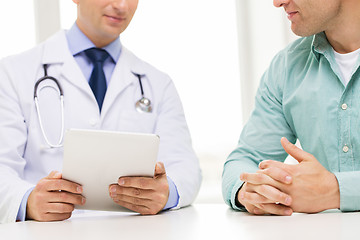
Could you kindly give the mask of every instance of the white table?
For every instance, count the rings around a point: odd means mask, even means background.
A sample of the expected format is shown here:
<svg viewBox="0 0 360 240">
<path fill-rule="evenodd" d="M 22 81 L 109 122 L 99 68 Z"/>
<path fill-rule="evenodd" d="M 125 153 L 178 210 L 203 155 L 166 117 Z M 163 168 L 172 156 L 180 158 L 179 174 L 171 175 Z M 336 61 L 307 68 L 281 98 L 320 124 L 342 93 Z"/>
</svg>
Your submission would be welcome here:
<svg viewBox="0 0 360 240">
<path fill-rule="evenodd" d="M 165 212 L 155 216 L 143 216 L 126 213 L 88 212 L 74 215 L 71 219 L 65 221 L 42 223 L 33 221 L 5 224 L 0 225 L 0 240 L 32 239 L 41 240 L 94 239 L 104 240 L 109 239 L 164 239 L 168 240 L 209 239 L 229 240 L 238 239 L 259 239 L 263 240 L 280 239 L 304 239 L 359 239 L 358 227 L 360 223 L 360 213 L 342 213 L 336 209 L 316 214 L 302 214 L 296 213 L 289 217 L 273 216 L 253 216 L 246 213 L 237 212 L 230 209 L 224 204 L 196 204 L 179 210 Z"/>
</svg>

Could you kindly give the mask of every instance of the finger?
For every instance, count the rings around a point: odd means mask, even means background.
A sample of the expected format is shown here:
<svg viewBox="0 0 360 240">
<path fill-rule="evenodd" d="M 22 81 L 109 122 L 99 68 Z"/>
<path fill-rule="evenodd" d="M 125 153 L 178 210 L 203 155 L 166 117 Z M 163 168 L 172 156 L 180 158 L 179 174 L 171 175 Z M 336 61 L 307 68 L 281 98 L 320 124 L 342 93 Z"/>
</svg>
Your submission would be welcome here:
<svg viewBox="0 0 360 240">
<path fill-rule="evenodd" d="M 165 168 L 163 163 L 161 162 L 157 162 L 155 168 L 155 174 L 154 174 L 155 176 L 162 175 L 166 174 Z"/>
<path fill-rule="evenodd" d="M 280 191 L 274 187 L 267 185 L 259 185 L 254 187 L 254 190 L 259 194 L 270 200 L 272 203 L 278 202 L 284 205 L 290 206 L 292 202 L 292 198 L 288 195 Z"/>
<path fill-rule="evenodd" d="M 46 204 L 46 213 L 71 213 L 74 209 L 75 208 L 73 204 L 63 203 L 50 203 Z"/>
<path fill-rule="evenodd" d="M 122 177 L 118 180 L 118 184 L 123 187 L 129 187 L 141 189 L 153 189 L 155 185 L 155 181 L 153 178 L 147 177 Z"/>
<path fill-rule="evenodd" d="M 49 213 L 45 214 L 43 218 L 37 221 L 47 221 L 45 222 L 52 221 L 61 221 L 67 219 L 71 217 L 72 213 Z"/>
<path fill-rule="evenodd" d="M 151 204 L 152 206 L 153 201 L 149 199 L 145 199 L 134 197 L 123 195 L 116 195 L 113 199 L 115 202 L 119 201 L 123 201 L 134 205 L 143 206 L 150 208 Z"/>
<path fill-rule="evenodd" d="M 262 170 L 257 171 L 270 177 L 275 180 L 279 181 L 279 182 L 287 184 L 291 184 L 292 180 L 292 178 L 290 174 L 288 172 L 281 168 L 277 167 L 269 167 Z"/>
<path fill-rule="evenodd" d="M 288 216 L 292 215 L 293 212 L 291 208 L 280 204 L 275 204 L 272 203 L 268 204 L 259 204 L 257 207 L 263 211 L 272 214 L 277 215 Z"/>
<path fill-rule="evenodd" d="M 116 197 L 116 195 L 123 195 L 140 198 L 145 199 L 151 199 L 152 196 L 154 192 L 153 190 L 149 190 L 136 188 L 128 187 L 122 187 L 118 185 L 112 184 L 111 186 L 110 184 L 109 191 L 110 197 Z"/>
<path fill-rule="evenodd" d="M 138 205 L 125 201 L 121 200 L 114 200 L 115 202 L 121 206 L 122 206 L 135 212 L 137 212 L 143 215 L 153 215 L 159 212 L 146 206 Z"/>
<path fill-rule="evenodd" d="M 261 162 L 260 162 L 258 166 L 259 166 L 259 169 L 264 169 L 272 167 L 277 167 L 285 170 L 286 169 L 288 168 L 288 164 L 283 163 L 283 162 L 272 160 L 265 160 Z"/>
<path fill-rule="evenodd" d="M 270 213 L 266 212 L 263 210 L 254 205 L 250 204 L 245 204 L 244 206 L 248 212 L 252 214 L 259 215 L 269 214 Z"/>
<path fill-rule="evenodd" d="M 56 171 L 53 171 L 45 178 L 50 179 L 54 179 L 52 178 L 61 179 L 62 178 L 62 174 L 60 172 Z"/>
<path fill-rule="evenodd" d="M 48 202 L 53 203 L 67 203 L 77 205 L 84 205 L 86 201 L 85 197 L 84 197 L 81 195 L 62 191 L 60 192 L 49 192 Z"/>
<path fill-rule="evenodd" d="M 258 172 L 256 173 L 242 173 L 240 176 L 240 180 L 256 185 L 260 185 L 264 184 L 271 185 L 279 185 L 271 177 L 265 174 Z"/>
<path fill-rule="evenodd" d="M 304 151 L 288 141 L 287 138 L 283 137 L 281 139 L 281 143 L 285 151 L 294 158 L 298 161 L 301 162 L 305 160 L 310 160 L 314 158 L 313 155 Z"/>
<path fill-rule="evenodd" d="M 243 192 L 239 194 L 239 198 L 240 198 L 242 202 L 244 201 L 253 205 L 257 204 L 266 203 L 274 203 L 274 202 L 260 194 L 251 192 Z"/>
<path fill-rule="evenodd" d="M 46 184 L 46 190 L 49 191 L 64 191 L 72 193 L 81 194 L 83 190 L 82 186 L 76 183 L 68 181 L 69 180 L 59 179 L 50 179 Z"/>
<path fill-rule="evenodd" d="M 258 215 L 263 215 L 268 214 L 270 213 L 266 212 L 262 209 L 255 207 L 252 212 L 253 214 Z"/>
</svg>

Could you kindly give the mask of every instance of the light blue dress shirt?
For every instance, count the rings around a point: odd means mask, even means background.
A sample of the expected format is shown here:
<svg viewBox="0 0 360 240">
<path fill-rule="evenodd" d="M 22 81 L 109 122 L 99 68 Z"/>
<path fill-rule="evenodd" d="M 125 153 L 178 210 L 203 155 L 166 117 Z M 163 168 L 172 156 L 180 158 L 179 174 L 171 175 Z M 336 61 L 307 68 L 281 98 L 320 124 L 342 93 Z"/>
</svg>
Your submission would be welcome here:
<svg viewBox="0 0 360 240">
<path fill-rule="evenodd" d="M 240 174 L 244 172 L 256 172 L 261 161 L 270 159 L 280 161 L 284 161 L 287 155 L 280 143 L 281 137 L 286 137 L 293 144 L 298 138 L 304 151 L 312 153 L 324 167 L 335 175 L 339 184 L 340 196 L 340 211 L 360 211 L 360 69 L 360 57 L 352 70 L 352 77 L 348 84 L 344 86 L 339 68 L 335 60 L 333 50 L 324 33 L 320 33 L 316 35 L 300 39 L 291 44 L 274 58 L 269 68 L 262 77 L 260 85 L 256 95 L 255 108 L 240 137 L 237 148 L 230 154 L 224 166 L 222 187 L 224 200 L 233 208 L 241 210 L 235 203 L 236 194 L 243 183 L 239 178 Z"/>
<path fill-rule="evenodd" d="M 96 47 L 82 32 L 75 23 L 66 33 L 69 49 L 70 52 L 74 57 L 85 77 L 89 81 L 93 67 L 92 63 L 86 55 L 85 56 L 84 50 L 91 48 Z M 103 67 L 106 79 L 108 85 L 117 62 L 121 54 L 122 45 L 119 38 L 114 41 L 108 45 L 103 48 L 105 50 L 109 53 L 110 57 L 105 60 Z M 179 197 L 178 192 L 176 186 L 172 180 L 167 176 L 169 187 L 169 197 L 167 202 L 163 210 L 169 209 L 174 207 L 178 205 Z M 24 196 L 18 212 L 17 219 L 19 221 L 24 221 L 26 218 L 26 210 L 27 200 L 30 194 L 33 189 L 30 189 Z"/>
</svg>

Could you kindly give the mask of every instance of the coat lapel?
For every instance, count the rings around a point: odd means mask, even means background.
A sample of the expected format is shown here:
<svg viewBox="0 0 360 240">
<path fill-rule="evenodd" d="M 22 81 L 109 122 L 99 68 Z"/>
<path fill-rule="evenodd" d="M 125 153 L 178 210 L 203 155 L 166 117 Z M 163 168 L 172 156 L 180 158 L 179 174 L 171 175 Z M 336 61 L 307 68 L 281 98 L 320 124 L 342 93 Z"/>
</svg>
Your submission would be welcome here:
<svg viewBox="0 0 360 240">
<path fill-rule="evenodd" d="M 43 64 L 51 64 L 58 65 L 57 72 L 60 79 L 64 79 L 87 94 L 93 97 L 93 94 L 89 85 L 77 63 L 74 58 L 71 54 L 68 47 L 66 36 L 64 31 L 60 31 L 48 40 L 45 42 L 43 60 Z"/>
<path fill-rule="evenodd" d="M 102 115 L 104 116 L 106 113 L 112 106 L 115 102 L 119 94 L 132 84 L 137 84 L 138 80 L 135 74 L 144 75 L 144 69 L 141 61 L 134 56 L 130 51 L 123 47 L 122 52 L 117 63 L 111 78 L 105 97 L 102 109 Z"/>
<path fill-rule="evenodd" d="M 88 83 L 74 58 L 69 51 L 66 37 L 64 31 L 60 31 L 44 43 L 44 54 L 42 60 L 42 64 L 48 64 L 55 65 L 57 70 L 56 75 L 80 89 L 91 98 L 94 100 L 94 104 L 97 104 L 96 100 Z M 110 109 L 115 102 L 119 94 L 132 84 L 137 84 L 138 78 L 133 74 L 145 75 L 144 71 L 146 67 L 143 63 L 128 50 L 124 47 L 113 72 L 104 100 L 101 115 L 105 116 L 106 112 Z"/>
</svg>

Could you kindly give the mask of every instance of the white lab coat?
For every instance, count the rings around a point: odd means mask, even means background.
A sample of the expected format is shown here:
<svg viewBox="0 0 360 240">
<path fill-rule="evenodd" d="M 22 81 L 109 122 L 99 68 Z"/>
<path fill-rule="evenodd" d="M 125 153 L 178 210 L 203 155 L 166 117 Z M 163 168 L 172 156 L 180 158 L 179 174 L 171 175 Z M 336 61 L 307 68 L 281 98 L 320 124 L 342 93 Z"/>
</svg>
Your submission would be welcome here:
<svg viewBox="0 0 360 240">
<path fill-rule="evenodd" d="M 97 129 L 134 132 L 155 133 L 160 136 L 160 146 L 158 161 L 164 162 L 167 174 L 175 183 L 180 197 L 178 207 L 189 205 L 194 199 L 198 192 L 201 180 L 201 174 L 198 161 L 191 146 L 191 141 L 180 100 L 174 85 L 169 77 L 148 64 L 139 59 L 124 47 L 109 84 L 100 115 L 97 103 L 90 87 L 81 70 L 68 49 L 67 42 L 64 31 L 60 31 L 45 42 L 34 48 L 22 54 L 5 58 L 0 63 L 0 222 L 14 222 L 24 194 L 42 178 L 46 176 L 53 170 L 62 171 L 63 148 L 48 148 L 41 132 L 33 96 L 35 82 L 44 75 L 42 64 L 49 64 L 48 74 L 58 79 L 64 91 L 64 104 L 65 128 Z M 61 128 L 61 113 L 59 105 L 58 94 L 54 88 L 44 87 L 39 93 L 40 108 L 44 127 L 51 143 L 57 143 Z M 142 79 L 145 96 L 151 100 L 153 108 L 153 113 L 140 113 L 136 111 L 135 104 L 141 97 L 140 87 L 137 78 L 133 73 L 144 75 Z"/>
</svg>

